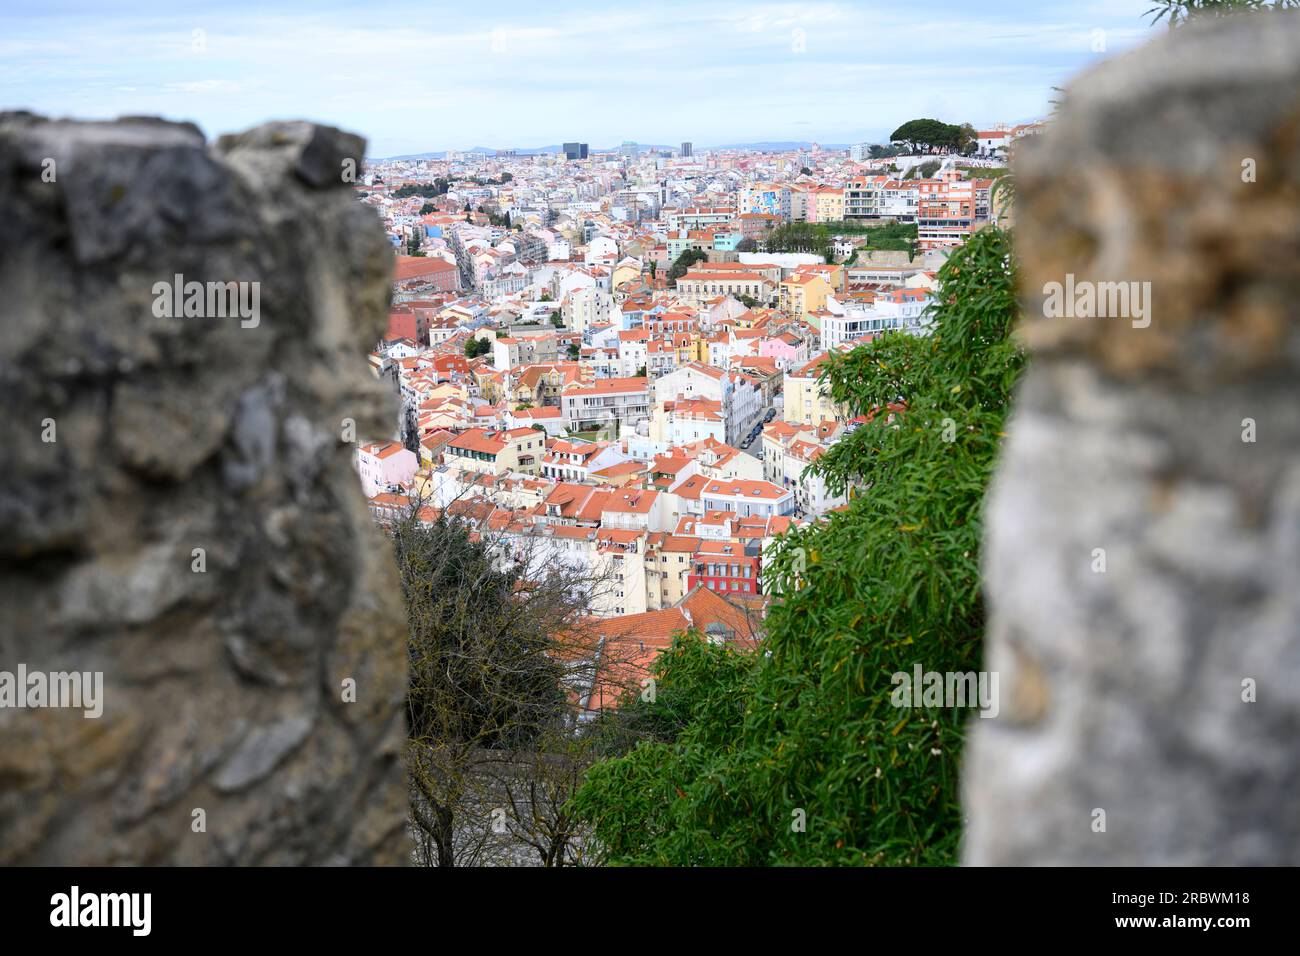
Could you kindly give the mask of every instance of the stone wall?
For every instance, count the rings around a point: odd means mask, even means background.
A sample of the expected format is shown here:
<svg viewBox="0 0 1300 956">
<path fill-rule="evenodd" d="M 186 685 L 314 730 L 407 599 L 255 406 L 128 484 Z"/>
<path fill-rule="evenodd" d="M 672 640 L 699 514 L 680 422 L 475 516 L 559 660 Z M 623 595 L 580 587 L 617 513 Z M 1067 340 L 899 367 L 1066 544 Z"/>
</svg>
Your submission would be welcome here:
<svg viewBox="0 0 1300 956">
<path fill-rule="evenodd" d="M 1270 15 L 1182 29 L 1091 71 L 1069 88 L 1058 116 L 1038 141 L 1024 144 L 1015 165 L 1027 345 L 1032 355 L 991 497 L 985 557 L 991 620 L 987 667 L 1001 673 L 1001 717 L 974 722 L 965 771 L 966 861 L 973 864 L 1300 864 L 1300 15 Z M 1047 317 L 1054 288 L 1072 281 L 1150 283 L 1149 308 L 1107 318 Z"/>
<path fill-rule="evenodd" d="M 354 436 L 389 434 L 395 416 L 390 393 L 369 374 L 363 355 L 384 328 L 392 255 L 375 215 L 357 203 L 347 181 L 365 146 L 358 137 L 310 124 L 272 124 L 208 145 L 195 127 L 144 118 L 101 123 L 52 122 L 26 113 L 0 115 L 0 444 L 0 672 L 102 672 L 102 717 L 71 708 L 0 709 L 0 864 L 289 864 L 405 862 L 408 850 L 401 757 L 405 684 L 404 616 L 392 556 L 371 521 L 350 462 Z M 243 313 L 223 315 L 216 297 L 188 316 L 166 314 L 178 283 L 246 283 Z"/>
</svg>

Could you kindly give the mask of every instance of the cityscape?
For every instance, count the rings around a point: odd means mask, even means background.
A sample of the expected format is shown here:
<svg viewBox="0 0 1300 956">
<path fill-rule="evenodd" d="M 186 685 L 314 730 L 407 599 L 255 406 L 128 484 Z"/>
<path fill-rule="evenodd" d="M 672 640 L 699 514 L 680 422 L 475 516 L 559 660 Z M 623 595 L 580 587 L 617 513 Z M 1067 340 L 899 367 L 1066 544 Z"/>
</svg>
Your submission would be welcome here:
<svg viewBox="0 0 1300 956">
<path fill-rule="evenodd" d="M 81 0 L 0 12 L 0 448 L 0 875 L 18 927 L 185 939 L 221 911 L 213 941 L 339 900 L 366 919 L 299 920 L 337 946 L 389 911 L 498 924 L 503 899 L 531 932 L 543 906 L 544 869 L 600 871 L 601 887 L 734 876 L 739 894 L 802 898 L 808 872 L 920 926 L 953 883 L 1001 929 L 1232 931 L 1269 923 L 1276 868 L 1300 865 L 1295 795 L 1300 719 L 1300 124 L 1300 3 L 1295 0 L 1017 0 L 977 11 L 948 0 L 910 9 L 844 2 L 530 6 L 509 0 L 490 10 L 394 0 L 128 4 L 111 16 Z"/>
<path fill-rule="evenodd" d="M 1007 216 L 994 188 L 1019 141 L 1040 131 L 1041 121 L 979 130 L 922 120 L 899 129 L 895 144 L 858 144 L 847 149 L 737 150 L 622 146 L 594 154 L 585 142 L 525 157 L 512 150 L 369 161 L 355 188 L 361 201 L 380 214 L 396 256 L 387 332 L 369 358 L 375 374 L 391 381 L 401 407 L 391 436 L 359 446 L 356 462 L 366 496 L 381 522 L 417 502 L 434 514 L 448 507 L 482 529 L 500 526 L 507 539 L 566 538 L 568 559 L 602 567 L 617 553 L 621 580 L 592 610 L 601 618 L 617 618 L 620 639 L 665 648 L 672 633 L 663 627 L 700 587 L 759 615 L 777 592 L 762 559 L 789 528 L 846 508 L 859 484 L 833 490 L 810 466 L 856 428 L 899 410 L 888 406 L 860 413 L 833 399 L 821 373 L 828 354 L 848 352 L 887 332 L 924 336 L 938 269 L 974 232 Z M 607 682 L 599 661 L 592 661 L 592 686 L 575 690 L 584 720 L 618 703 L 592 693 Z M 912 134 L 940 141 L 900 145 Z"/>
</svg>

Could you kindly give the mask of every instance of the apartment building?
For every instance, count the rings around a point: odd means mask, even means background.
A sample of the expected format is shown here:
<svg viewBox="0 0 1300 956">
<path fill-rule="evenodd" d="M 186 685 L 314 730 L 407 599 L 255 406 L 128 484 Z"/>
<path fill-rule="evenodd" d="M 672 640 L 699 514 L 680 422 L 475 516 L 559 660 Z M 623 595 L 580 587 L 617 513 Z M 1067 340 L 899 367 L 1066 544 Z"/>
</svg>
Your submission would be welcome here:
<svg viewBox="0 0 1300 956">
<path fill-rule="evenodd" d="M 527 474 L 539 474 L 545 449 L 546 437 L 544 432 L 529 427 L 499 431 L 483 428 L 475 428 L 467 430 L 448 443 L 444 452 L 444 459 L 449 466 L 463 470 L 492 475 L 499 475 L 509 472 L 521 472 Z"/>
<path fill-rule="evenodd" d="M 567 386 L 562 395 L 562 405 L 567 426 L 572 430 L 582 431 L 606 427 L 618 428 L 620 424 L 633 424 L 650 416 L 650 387 L 646 376 L 605 378 L 594 382 Z"/>
<path fill-rule="evenodd" d="M 770 302 L 775 291 L 775 283 L 756 270 L 740 269 L 719 269 L 709 265 L 689 270 L 682 278 L 677 280 L 677 292 L 688 304 L 701 305 L 717 296 L 731 296 L 738 299 L 742 296 L 754 299 L 761 304 Z"/>
<path fill-rule="evenodd" d="M 722 442 L 726 440 L 727 425 L 721 402 L 705 398 L 684 398 L 657 403 L 652 416 L 649 431 L 650 440 L 664 446 L 678 446 L 708 438 Z"/>
<path fill-rule="evenodd" d="M 822 346 L 828 352 L 867 336 L 888 331 L 904 331 L 918 334 L 925 331 L 926 325 L 924 313 L 932 298 L 928 290 L 904 288 L 882 293 L 857 293 L 841 302 L 837 297 L 830 297 L 826 300 L 825 310 L 820 316 Z"/>
<path fill-rule="evenodd" d="M 592 596 L 592 612 L 597 617 L 633 615 L 644 613 L 647 609 L 645 551 L 646 531 L 602 527 L 596 534 L 592 568 L 597 585 Z"/>
<path fill-rule="evenodd" d="M 818 376 L 821 365 L 825 360 L 827 354 L 823 352 L 806 364 L 787 372 L 784 380 L 782 417 L 785 422 L 810 424 L 829 419 L 847 417 L 847 408 L 842 405 L 836 405 L 831 398 L 828 384 L 819 380 Z"/>
<path fill-rule="evenodd" d="M 916 221 L 919 202 L 919 193 L 916 182 L 895 180 L 883 176 L 854 178 L 844 188 L 842 218 L 847 221 L 869 219 L 893 219 L 904 222 Z"/>
<path fill-rule="evenodd" d="M 563 439 L 554 439 L 549 442 L 542 460 L 541 475 L 552 480 L 579 483 L 587 481 L 592 472 L 626 461 L 617 444 L 604 442 L 591 442 Z"/>
<path fill-rule="evenodd" d="M 682 229 L 697 230 L 726 225 L 736 217 L 736 209 L 729 207 L 690 207 L 678 210 L 664 210 L 664 220 L 668 230 L 673 233 L 679 233 Z"/>
<path fill-rule="evenodd" d="M 798 436 L 786 444 L 781 457 L 783 472 L 783 485 L 794 491 L 798 507 L 809 515 L 819 515 L 848 502 L 845 494 L 831 494 L 825 478 L 806 470 L 809 466 L 825 453 L 826 448 L 822 441 L 812 437 Z M 819 437 L 828 430 L 824 427 L 816 430 Z"/>
<path fill-rule="evenodd" d="M 789 187 L 780 184 L 759 182 L 742 188 L 739 194 L 738 208 L 741 214 L 763 214 L 776 217 L 784 221 L 790 221 L 792 212 L 792 192 Z"/>
<path fill-rule="evenodd" d="M 725 403 L 727 390 L 726 373 L 721 369 L 708 364 L 696 362 L 689 362 L 655 380 L 653 388 L 656 403 L 679 399 L 704 398 L 721 404 Z"/>
<path fill-rule="evenodd" d="M 819 187 L 811 192 L 808 210 L 808 218 L 810 222 L 819 222 L 823 223 L 844 221 L 844 211 L 845 189 L 836 187 Z"/>
<path fill-rule="evenodd" d="M 950 181 L 924 181 L 918 185 L 919 196 L 917 218 L 919 249 L 924 250 L 953 248 L 964 243 L 978 226 L 989 218 L 992 180 L 954 180 Z"/>
<path fill-rule="evenodd" d="M 752 539 L 744 542 L 729 540 L 702 540 L 692 559 L 692 571 L 688 578 L 688 591 L 700 585 L 721 594 L 751 596 L 761 593 L 760 577 L 761 565 L 761 541 Z"/>
<path fill-rule="evenodd" d="M 556 334 L 552 333 L 516 337 L 506 336 L 495 339 L 493 343 L 493 367 L 500 371 L 507 371 L 518 366 L 551 363 L 556 362 L 558 355 Z"/>
<path fill-rule="evenodd" d="M 763 456 L 762 460 L 764 480 L 783 487 L 789 487 L 785 469 L 785 452 L 791 442 L 802 435 L 807 438 L 814 438 L 817 430 L 816 425 L 800 423 L 794 424 L 779 419 L 765 425 L 762 434 L 762 442 Z"/>
<path fill-rule="evenodd" d="M 629 377 L 645 374 L 648 363 L 648 348 L 651 335 L 644 329 L 618 331 L 618 349 L 622 376 Z"/>
<path fill-rule="evenodd" d="M 778 308 L 793 317 L 806 318 L 812 313 L 823 308 L 829 295 L 836 291 L 823 275 L 815 272 L 797 272 L 781 282 L 779 289 Z"/>
<path fill-rule="evenodd" d="M 647 610 L 656 610 L 673 606 L 687 595 L 691 589 L 688 583 L 694 567 L 694 555 L 699 546 L 700 538 L 664 532 L 648 535 L 645 561 Z"/>
<path fill-rule="evenodd" d="M 731 511 L 741 517 L 787 515 L 793 513 L 796 504 L 794 492 L 763 480 L 710 480 L 701 491 L 703 511 Z"/>
<path fill-rule="evenodd" d="M 358 447 L 355 457 L 355 463 L 366 497 L 372 498 L 392 487 L 405 484 L 411 480 L 420 465 L 416 455 L 397 441 L 384 441 L 364 444 Z"/>
</svg>

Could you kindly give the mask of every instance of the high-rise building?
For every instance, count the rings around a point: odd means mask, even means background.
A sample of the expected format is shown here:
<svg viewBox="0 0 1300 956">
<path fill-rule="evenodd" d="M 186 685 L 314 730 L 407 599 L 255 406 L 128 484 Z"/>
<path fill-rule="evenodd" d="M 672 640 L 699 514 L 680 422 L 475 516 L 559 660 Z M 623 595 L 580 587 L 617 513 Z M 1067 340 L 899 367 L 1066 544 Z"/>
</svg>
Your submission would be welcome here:
<svg viewBox="0 0 1300 956">
<path fill-rule="evenodd" d="M 621 146 L 619 151 L 626 159 L 635 159 L 639 153 L 639 147 L 637 143 L 632 141 L 625 141 Z"/>
<path fill-rule="evenodd" d="M 589 147 L 587 143 L 570 142 L 563 144 L 563 154 L 567 160 L 577 160 L 589 158 Z"/>
<path fill-rule="evenodd" d="M 685 141 L 681 143 L 680 154 L 682 158 L 693 158 L 693 142 Z"/>
<path fill-rule="evenodd" d="M 858 144 L 850 147 L 850 161 L 859 162 L 863 161 L 869 149 L 866 144 Z"/>
</svg>

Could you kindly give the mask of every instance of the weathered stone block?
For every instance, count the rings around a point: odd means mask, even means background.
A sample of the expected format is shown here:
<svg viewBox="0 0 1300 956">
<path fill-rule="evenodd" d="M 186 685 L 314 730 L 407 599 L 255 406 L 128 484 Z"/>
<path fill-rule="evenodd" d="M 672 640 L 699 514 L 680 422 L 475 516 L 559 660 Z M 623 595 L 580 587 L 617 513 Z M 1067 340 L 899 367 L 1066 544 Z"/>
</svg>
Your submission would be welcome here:
<svg viewBox="0 0 1300 956">
<path fill-rule="evenodd" d="M 975 721 L 965 765 L 966 862 L 973 864 L 1300 864 L 1300 14 L 1269 14 L 1182 28 L 1086 74 L 1069 88 L 1057 118 L 1017 156 L 1017 236 L 1026 306 L 1023 334 L 1033 356 L 1015 406 L 989 505 L 985 565 L 991 619 L 986 667 L 1001 673 L 1002 716 Z M 1045 317 L 1051 285 L 1069 277 L 1073 283 L 1150 283 L 1146 316 Z"/>
<path fill-rule="evenodd" d="M 369 518 L 343 437 L 346 418 L 360 435 L 388 433 L 395 413 L 390 392 L 369 374 L 363 355 L 385 328 L 392 255 L 378 220 L 356 202 L 342 172 L 365 148 L 360 137 L 307 123 L 272 124 L 208 145 L 194 126 L 148 119 L 82 124 L 0 113 L 0 448 L 0 670 L 103 672 L 103 716 L 67 709 L 0 709 L 0 863 L 61 864 L 180 863 L 404 863 L 405 784 L 400 762 L 406 670 L 404 613 L 391 552 Z M 202 285 L 198 315 L 184 307 L 190 282 Z M 343 680 L 355 680 L 355 703 L 343 701 Z M 206 832 L 194 832 L 197 809 L 204 810 Z"/>
</svg>

